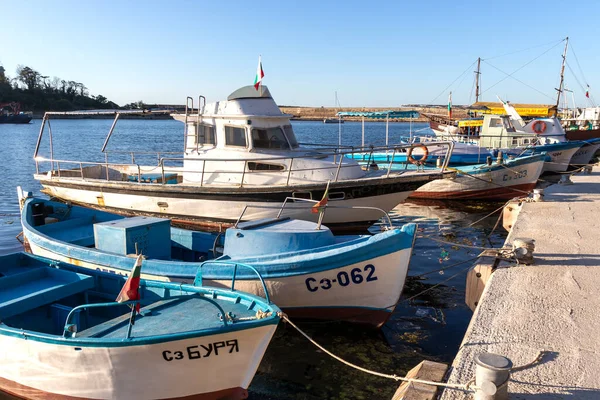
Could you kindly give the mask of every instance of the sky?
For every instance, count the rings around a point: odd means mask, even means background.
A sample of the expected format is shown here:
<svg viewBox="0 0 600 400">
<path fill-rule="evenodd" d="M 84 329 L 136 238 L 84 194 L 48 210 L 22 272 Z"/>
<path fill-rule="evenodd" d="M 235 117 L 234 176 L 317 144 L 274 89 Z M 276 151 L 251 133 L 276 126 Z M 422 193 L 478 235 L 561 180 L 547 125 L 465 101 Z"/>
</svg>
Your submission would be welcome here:
<svg viewBox="0 0 600 400">
<path fill-rule="evenodd" d="M 335 106 L 335 93 L 341 107 L 397 107 L 403 104 L 446 104 L 451 90 L 454 104 L 471 104 L 474 100 L 474 74 L 477 58 L 481 56 L 481 101 L 496 101 L 496 95 L 516 103 L 555 103 L 565 36 L 569 36 L 565 85 L 571 89 L 577 105 L 586 105 L 585 91 L 589 84 L 591 96 L 600 99 L 600 76 L 596 73 L 600 60 L 597 18 L 600 14 L 600 1 L 581 0 L 569 3 L 562 1 L 381 1 L 372 3 L 363 1 L 181 1 L 26 1 L 0 0 L 0 62 L 12 78 L 18 65 L 29 66 L 44 75 L 84 83 L 93 95 L 100 94 L 121 105 L 140 100 L 146 103 L 184 104 L 186 96 L 204 95 L 209 102 L 221 100 L 239 87 L 253 83 L 259 55 L 263 55 L 264 82 L 279 105 Z"/>
</svg>

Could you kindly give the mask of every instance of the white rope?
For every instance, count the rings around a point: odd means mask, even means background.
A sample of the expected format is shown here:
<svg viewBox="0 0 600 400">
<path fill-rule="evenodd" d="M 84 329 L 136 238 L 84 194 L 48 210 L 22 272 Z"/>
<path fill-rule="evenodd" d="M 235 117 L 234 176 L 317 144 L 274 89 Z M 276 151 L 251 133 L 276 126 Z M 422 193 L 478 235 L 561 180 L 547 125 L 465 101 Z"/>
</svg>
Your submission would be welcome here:
<svg viewBox="0 0 600 400">
<path fill-rule="evenodd" d="M 472 382 L 468 382 L 467 384 L 454 384 L 431 381 L 412 378 L 401 377 L 396 375 L 390 375 L 374 371 L 358 366 L 347 361 L 332 353 L 317 343 L 291 321 L 286 314 L 282 313 L 279 316 L 283 319 L 299 332 L 303 336 L 323 352 L 342 363 L 360 371 L 373 375 L 397 381 L 400 381 L 412 383 L 418 383 L 462 390 L 475 392 L 476 388 L 471 386 Z"/>
</svg>

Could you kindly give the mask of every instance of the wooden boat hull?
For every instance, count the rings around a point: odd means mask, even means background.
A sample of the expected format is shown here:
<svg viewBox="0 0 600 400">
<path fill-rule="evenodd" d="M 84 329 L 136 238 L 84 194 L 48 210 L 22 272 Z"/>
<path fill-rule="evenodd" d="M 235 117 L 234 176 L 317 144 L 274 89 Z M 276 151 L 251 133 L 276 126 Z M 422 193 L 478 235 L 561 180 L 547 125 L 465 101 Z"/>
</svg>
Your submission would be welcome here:
<svg viewBox="0 0 600 400">
<path fill-rule="evenodd" d="M 473 200 L 507 200 L 517 196 L 522 196 L 531 191 L 535 187 L 544 165 L 544 155 L 524 157 L 520 160 L 509 161 L 503 166 L 497 165 L 487 166 L 481 165 L 479 170 L 469 170 L 464 173 L 460 171 L 456 178 L 435 181 L 423 186 L 413 193 L 409 198 L 422 199 Z"/>
<path fill-rule="evenodd" d="M 54 198 L 100 209 L 106 209 L 129 215 L 149 215 L 216 226 L 230 224 L 236 221 L 246 206 L 250 206 L 244 216 L 244 220 L 250 220 L 275 217 L 279 211 L 279 207 L 287 197 L 297 197 L 321 200 L 326 186 L 322 184 L 283 188 L 217 188 L 146 183 L 144 184 L 87 179 L 62 178 L 56 177 L 49 178 L 44 174 L 35 175 L 44 188 L 43 192 Z M 383 216 L 375 207 L 387 212 L 403 201 L 416 189 L 432 180 L 441 178 L 444 174 L 433 172 L 390 178 L 371 178 L 336 184 L 332 183 L 329 191 L 330 205 L 369 207 L 371 208 L 351 210 L 331 209 L 326 213 L 323 222 L 332 227 L 361 224 L 366 227 Z M 292 218 L 313 221 L 317 220 L 319 214 L 311 213 L 310 204 L 304 204 L 287 207 L 283 214 Z"/>
<path fill-rule="evenodd" d="M 600 138 L 600 129 L 593 129 L 589 130 L 565 130 L 566 138 L 571 141 L 574 140 L 587 140 Z"/>
<path fill-rule="evenodd" d="M 570 165 L 574 167 L 580 167 L 589 164 L 591 160 L 594 156 L 597 151 L 600 147 L 600 143 L 594 143 L 587 143 L 577 150 L 577 152 L 572 156 L 570 161 Z"/>
<path fill-rule="evenodd" d="M 70 339 L 65 343 L 50 343 L 42 339 L 17 337 L 0 334 L 0 348 L 11 350 L 0 352 L 0 390 L 18 397 L 30 399 L 187 399 L 247 399 L 247 390 L 277 325 L 270 325 L 247 330 L 243 333 L 233 332 L 183 340 L 138 346 L 92 347 Z M 238 350 L 229 354 L 228 347 L 217 354 L 213 351 L 205 357 L 209 344 L 238 340 Z"/>
<path fill-rule="evenodd" d="M 290 315 L 310 319 L 342 320 L 379 327 L 387 321 L 400 297 L 406 280 L 412 249 L 412 242 L 415 233 L 413 228 L 410 233 L 410 246 L 381 256 L 364 258 L 360 261 L 343 265 L 336 268 L 327 266 L 327 261 L 321 260 L 322 268 L 312 269 L 292 274 L 283 272 L 269 275 L 268 266 L 253 265 L 263 276 L 268 291 L 272 301 Z M 52 245 L 25 228 L 24 233 L 32 253 L 44 257 L 73 264 L 83 268 L 124 275 L 128 272 L 125 268 L 119 268 L 100 253 L 87 249 L 88 256 L 84 257 L 72 246 Z M 203 284 L 213 286 L 226 288 L 231 286 L 231 269 L 215 261 L 205 268 Z M 188 275 L 170 276 L 143 273 L 141 278 L 156 280 L 188 283 L 192 282 L 200 263 L 187 263 Z M 261 283 L 257 278 L 244 279 L 242 269 L 239 273 L 243 279 L 236 279 L 235 289 L 263 297 L 265 296 Z M 125 257 L 121 257 L 125 263 L 132 259 Z M 355 258 L 350 253 L 348 258 Z"/>
</svg>

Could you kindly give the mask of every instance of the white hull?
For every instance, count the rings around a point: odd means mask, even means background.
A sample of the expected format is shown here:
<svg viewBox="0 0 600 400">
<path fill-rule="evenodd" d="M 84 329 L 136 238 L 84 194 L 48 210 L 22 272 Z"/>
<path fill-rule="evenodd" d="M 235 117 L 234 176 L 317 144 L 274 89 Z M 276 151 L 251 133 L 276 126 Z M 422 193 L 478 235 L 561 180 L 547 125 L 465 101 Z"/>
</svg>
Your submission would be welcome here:
<svg viewBox="0 0 600 400">
<path fill-rule="evenodd" d="M 240 331 L 192 338 L 155 344 L 106 347 L 89 347 L 84 344 L 75 344 L 76 339 L 64 339 L 64 345 L 20 337 L 0 336 L 0 379 L 1 389 L 22 397 L 38 399 L 48 398 L 107 399 L 165 399 L 191 396 L 195 399 L 210 398 L 209 394 L 234 389 L 242 391 L 248 387 L 277 325 L 268 325 Z M 214 349 L 206 358 L 207 351 L 200 346 L 236 340 L 238 351 L 230 346 L 222 347 L 216 355 Z M 202 356 L 197 358 L 196 351 Z"/>
<path fill-rule="evenodd" d="M 91 187 L 85 189 L 54 186 L 42 181 L 46 194 L 63 200 L 85 205 L 116 210 L 127 213 L 147 213 L 159 216 L 202 220 L 234 222 L 240 216 L 246 205 L 249 206 L 244 216 L 244 220 L 250 220 L 276 217 L 281 204 L 276 202 L 252 202 L 215 200 L 132 194 L 107 192 Z M 329 205 L 349 207 L 355 206 L 380 208 L 385 211 L 389 211 L 408 197 L 413 190 L 381 195 L 340 200 L 330 200 Z M 376 221 L 384 215 L 379 211 L 371 209 L 343 209 L 329 208 L 325 214 L 323 224 L 340 224 L 357 221 L 361 222 Z M 305 203 L 301 206 L 288 206 L 282 215 L 297 219 L 317 221 L 318 213 L 312 213 L 310 208 L 312 204 Z M 251 206 L 272 207 L 268 209 L 253 208 Z"/>
<path fill-rule="evenodd" d="M 570 163 L 572 156 L 580 149 L 577 147 L 569 149 L 549 152 L 547 154 L 551 157 L 551 161 L 544 162 L 544 167 L 543 172 L 563 172 L 567 170 Z"/>
<path fill-rule="evenodd" d="M 522 165 L 512 166 L 470 176 L 466 174 L 459 175 L 455 178 L 437 180 L 424 185 L 412 194 L 411 198 L 450 199 L 496 199 L 511 198 L 515 196 L 515 191 L 526 192 L 534 188 L 541 173 L 545 162 L 540 160 Z"/>
<path fill-rule="evenodd" d="M 591 160 L 595 154 L 598 149 L 600 148 L 600 144 L 592 144 L 588 145 L 585 145 L 578 149 L 576 153 L 571 157 L 570 164 L 576 166 L 582 166 L 588 164 Z"/>
</svg>

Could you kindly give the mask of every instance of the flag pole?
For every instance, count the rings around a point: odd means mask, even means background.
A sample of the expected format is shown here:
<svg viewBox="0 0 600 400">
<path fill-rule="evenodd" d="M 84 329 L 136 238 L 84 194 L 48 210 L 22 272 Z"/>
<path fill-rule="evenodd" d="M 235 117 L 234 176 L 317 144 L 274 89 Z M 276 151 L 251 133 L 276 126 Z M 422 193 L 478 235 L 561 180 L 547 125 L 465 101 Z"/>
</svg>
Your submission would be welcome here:
<svg viewBox="0 0 600 400">
<path fill-rule="evenodd" d="M 320 230 L 325 211 L 325 209 L 327 205 L 327 203 L 319 210 L 319 216 L 317 226 L 317 230 Z M 329 189 L 330 181 L 331 180 L 328 180 L 326 188 L 323 199 L 327 202 L 328 190 Z"/>
</svg>

